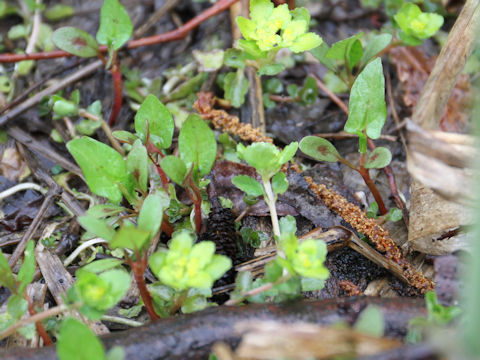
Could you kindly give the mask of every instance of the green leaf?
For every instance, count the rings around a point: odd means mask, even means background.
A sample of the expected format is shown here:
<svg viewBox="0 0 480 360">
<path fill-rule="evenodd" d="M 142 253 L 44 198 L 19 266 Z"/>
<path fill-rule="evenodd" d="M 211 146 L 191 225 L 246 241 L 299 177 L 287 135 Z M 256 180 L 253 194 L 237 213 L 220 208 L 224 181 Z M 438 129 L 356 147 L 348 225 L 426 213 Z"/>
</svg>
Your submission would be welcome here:
<svg viewBox="0 0 480 360">
<path fill-rule="evenodd" d="M 206 79 L 208 75 L 206 72 L 201 72 L 185 82 L 179 86 L 169 95 L 168 100 L 172 101 L 182 99 L 194 94 L 199 91 L 202 85 Z"/>
<path fill-rule="evenodd" d="M 432 36 L 438 31 L 443 24 L 444 20 L 442 16 L 434 13 L 428 13 L 422 12 L 420 8 L 416 4 L 410 3 L 405 3 L 397 14 L 394 15 L 394 19 L 403 32 L 407 37 L 411 37 L 423 40 Z"/>
<path fill-rule="evenodd" d="M 24 315 L 25 315 L 28 309 L 28 301 L 26 300 L 22 297 L 18 295 L 13 295 L 9 298 L 7 306 L 7 311 L 8 313 L 13 319 L 18 320 Z"/>
<path fill-rule="evenodd" d="M 243 69 L 245 66 L 245 62 L 247 59 L 247 54 L 237 49 L 228 49 L 225 51 L 224 60 L 224 64 L 229 67 L 235 68 L 239 68 Z"/>
<path fill-rule="evenodd" d="M 203 119 L 192 113 L 185 122 L 180 131 L 178 141 L 178 148 L 180 153 L 180 157 L 187 165 L 187 169 L 193 163 L 200 176 L 203 176 L 210 172 L 216 157 L 217 147 L 217 143 L 213 132 Z"/>
<path fill-rule="evenodd" d="M 81 322 L 73 318 L 65 318 L 60 325 L 58 340 L 56 346 L 57 355 L 60 360 L 83 360 L 96 359 L 101 360 L 105 359 L 105 352 L 102 344 L 93 332 L 85 325 Z"/>
<path fill-rule="evenodd" d="M 52 40 L 57 47 L 67 52 L 80 57 L 93 57 L 97 56 L 98 50 L 98 45 L 95 39 L 88 33 L 80 29 L 72 27 L 63 27 L 58 29 L 53 33 Z"/>
<path fill-rule="evenodd" d="M 340 155 L 332 143 L 325 139 L 320 137 L 314 136 L 307 136 L 302 139 L 300 143 L 300 148 L 302 152 L 316 160 L 320 161 L 337 162 L 340 157 Z"/>
<path fill-rule="evenodd" d="M 132 144 L 138 139 L 138 137 L 130 132 L 122 130 L 116 130 L 118 131 L 113 131 L 112 135 L 117 139 L 122 142 Z"/>
<path fill-rule="evenodd" d="M 87 184 L 93 193 L 97 195 L 106 197 L 113 203 L 119 203 L 122 198 L 122 192 L 119 187 L 119 185 L 123 186 L 127 191 L 131 189 L 131 184 L 128 180 L 125 161 L 119 153 L 112 148 L 98 141 L 88 137 L 81 137 L 83 138 L 73 140 L 67 143 L 67 148 L 81 168 L 86 180 Z"/>
<path fill-rule="evenodd" d="M 294 217 L 290 215 L 288 215 L 280 219 L 279 223 L 281 235 L 286 235 L 288 234 L 291 235 L 295 235 L 297 230 L 296 221 Z"/>
<path fill-rule="evenodd" d="M 346 39 L 344 39 L 333 44 L 332 45 L 329 50 L 325 53 L 324 57 L 327 59 L 333 59 L 345 61 L 345 60 L 348 55 L 349 50 L 354 42 L 361 38 L 363 36 L 363 32 L 359 33 Z"/>
<path fill-rule="evenodd" d="M 274 63 L 272 64 L 266 64 L 260 67 L 260 68 L 257 72 L 258 75 L 261 76 L 265 75 L 272 76 L 276 75 L 285 70 L 285 65 L 278 63 Z"/>
<path fill-rule="evenodd" d="M 222 49 L 216 49 L 212 51 L 206 51 L 192 50 L 192 54 L 195 59 L 199 64 L 199 71 L 206 72 L 213 72 L 220 69 L 222 67 L 225 53 Z"/>
<path fill-rule="evenodd" d="M 0 252 L 0 285 L 7 287 L 12 293 L 15 293 L 16 287 L 16 282 L 14 277 L 13 276 L 11 269 L 7 260 L 1 251 Z"/>
<path fill-rule="evenodd" d="M 131 281 L 131 277 L 125 270 L 121 269 L 114 269 L 103 272 L 98 277 L 107 284 L 109 290 L 103 305 L 108 309 L 114 307 L 125 295 L 130 287 Z"/>
<path fill-rule="evenodd" d="M 363 55 L 363 50 L 361 42 L 359 40 L 355 40 L 354 42 L 349 45 L 346 56 L 347 57 L 348 67 L 350 71 L 354 68 L 354 67 L 361 59 Z"/>
<path fill-rule="evenodd" d="M 265 80 L 262 84 L 262 88 L 264 92 L 265 93 L 274 94 L 278 94 L 282 92 L 283 90 L 283 85 L 281 81 L 277 78 L 275 78 L 277 77 Z"/>
<path fill-rule="evenodd" d="M 51 21 L 57 21 L 70 16 L 74 15 L 75 11 L 75 10 L 72 6 L 61 4 L 56 4 L 46 10 L 44 14 L 47 19 Z"/>
<path fill-rule="evenodd" d="M 150 233 L 150 239 L 153 238 L 158 231 L 160 227 L 162 220 L 163 216 L 162 215 L 165 209 L 168 207 L 170 200 L 168 196 L 164 190 L 160 189 L 155 192 L 155 193 L 148 195 L 144 201 L 138 217 L 138 225 L 139 229 L 145 230 Z"/>
<path fill-rule="evenodd" d="M 147 191 L 148 173 L 148 156 L 147 152 L 146 147 L 138 143 L 132 149 L 129 153 L 126 159 L 126 167 L 129 174 L 134 180 L 138 187 L 141 191 L 145 192 Z"/>
<path fill-rule="evenodd" d="M 324 42 L 322 42 L 322 44 L 314 49 L 310 50 L 310 52 L 314 57 L 331 71 L 336 74 L 336 67 L 335 60 L 330 58 L 327 58 L 326 55 L 329 51 L 329 49 L 328 45 Z"/>
<path fill-rule="evenodd" d="M 287 181 L 285 173 L 281 172 L 275 174 L 272 179 L 272 188 L 275 194 L 281 194 L 285 193 L 288 188 L 289 184 L 288 179 Z"/>
<path fill-rule="evenodd" d="M 225 75 L 223 85 L 225 93 L 225 99 L 229 100 L 232 106 L 238 108 L 242 106 L 245 101 L 245 95 L 247 94 L 249 87 L 249 83 L 246 77 L 245 77 L 243 69 L 239 68 L 236 72 L 230 72 Z"/>
<path fill-rule="evenodd" d="M 373 218 L 375 219 L 379 217 L 377 216 L 379 208 L 377 202 L 373 201 L 375 202 L 370 203 L 368 208 L 366 212 L 368 218 Z"/>
<path fill-rule="evenodd" d="M 358 76 L 351 90 L 348 119 L 344 129 L 349 133 L 356 134 L 365 130 L 368 136 L 373 139 L 379 138 L 381 133 L 382 128 L 385 122 L 387 113 L 384 92 L 385 88 L 383 70 L 381 60 L 382 59 L 378 58 L 368 64 L 362 72 Z"/>
<path fill-rule="evenodd" d="M 236 22 L 238 26 L 240 31 L 244 37 L 245 39 L 249 39 L 255 36 L 256 25 L 255 24 L 252 20 L 239 16 L 236 18 Z"/>
<path fill-rule="evenodd" d="M 105 259 L 97 260 L 90 263 L 82 267 L 82 270 L 98 274 L 104 272 L 104 271 L 112 269 L 120 265 L 124 262 L 122 259 L 108 258 Z"/>
<path fill-rule="evenodd" d="M 392 34 L 384 33 L 379 35 L 374 36 L 368 43 L 365 49 L 361 62 L 361 67 L 367 64 L 372 58 L 378 54 L 387 47 L 390 43 L 392 39 Z"/>
<path fill-rule="evenodd" d="M 402 219 L 403 215 L 402 211 L 398 208 L 394 207 L 395 208 L 391 208 L 387 214 L 386 219 L 388 221 L 396 222 Z"/>
<path fill-rule="evenodd" d="M 308 291 L 315 291 L 323 289 L 323 288 L 325 284 L 325 280 L 323 279 L 310 278 L 302 277 L 301 280 L 301 284 L 302 290 L 303 292 Z"/>
<path fill-rule="evenodd" d="M 110 348 L 106 355 L 106 360 L 124 360 L 126 359 L 125 352 L 124 348 L 120 346 L 112 346 L 114 347 Z"/>
<path fill-rule="evenodd" d="M 364 167 L 368 169 L 374 168 L 378 169 L 383 168 L 389 165 L 391 161 L 392 157 L 391 153 L 389 149 L 384 147 L 377 147 L 371 152 L 370 152 L 368 156 L 365 164 Z"/>
<path fill-rule="evenodd" d="M 29 240 L 24 251 L 24 260 L 20 269 L 18 273 L 17 280 L 21 282 L 21 286 L 19 288 L 18 293 L 22 293 L 26 286 L 32 282 L 34 276 L 35 268 L 35 257 L 34 250 L 35 244 L 33 240 Z"/>
<path fill-rule="evenodd" d="M 174 123 L 172 115 L 166 107 L 153 95 L 149 94 L 145 99 L 141 105 L 135 116 L 135 130 L 145 144 L 148 132 L 153 144 L 160 148 L 165 149 L 171 146 L 174 128 Z"/>
<path fill-rule="evenodd" d="M 318 89 L 316 81 L 313 77 L 307 77 L 304 84 L 303 88 L 299 91 L 298 95 L 300 99 L 301 104 L 305 106 L 313 105 L 316 101 L 318 96 Z"/>
<path fill-rule="evenodd" d="M 251 0 L 250 3 L 250 16 L 253 21 L 253 22 L 258 23 L 267 18 L 272 14 L 274 7 L 273 3 L 269 0 Z"/>
<path fill-rule="evenodd" d="M 172 155 L 168 155 L 161 160 L 160 165 L 162 169 L 171 180 L 180 185 L 182 185 L 186 175 L 187 171 L 186 165 L 184 161 Z"/>
<path fill-rule="evenodd" d="M 233 178 L 232 179 L 232 183 L 238 188 L 247 194 L 251 196 L 257 197 L 263 195 L 264 191 L 262 185 L 256 180 L 246 175 L 238 175 Z"/>
<path fill-rule="evenodd" d="M 232 262 L 230 258 L 226 256 L 222 255 L 213 255 L 211 260 L 209 264 L 205 268 L 205 270 L 212 278 L 214 280 L 220 279 L 232 266 Z"/>
<path fill-rule="evenodd" d="M 377 306 L 373 305 L 369 305 L 366 309 L 361 312 L 354 326 L 355 330 L 363 333 L 369 335 L 376 337 L 382 337 L 384 333 L 385 326 L 383 313 Z"/>
<path fill-rule="evenodd" d="M 111 241 L 115 235 L 115 231 L 112 227 L 108 225 L 106 221 L 96 218 L 91 215 L 86 215 L 78 217 L 78 221 L 82 227 L 88 231 L 96 236 L 106 240 L 107 241 Z"/>
<path fill-rule="evenodd" d="M 295 155 L 298 149 L 298 142 L 292 142 L 283 149 L 278 159 L 278 162 L 281 167 L 283 165 L 292 159 Z"/>
<path fill-rule="evenodd" d="M 111 47 L 115 50 L 119 49 L 128 41 L 132 34 L 133 30 L 133 25 L 127 12 L 121 3 L 117 0 L 104 0 L 100 14 L 100 26 L 96 36 L 98 43 Z"/>
<path fill-rule="evenodd" d="M 148 245 L 150 237 L 150 233 L 148 231 L 134 227 L 131 223 L 125 223 L 116 233 L 113 239 L 109 243 L 111 249 L 120 248 L 127 248 L 133 250 L 141 250 Z"/>
<path fill-rule="evenodd" d="M 310 32 L 299 36 L 294 42 L 293 45 L 289 46 L 289 49 L 295 53 L 298 53 L 306 51 L 311 50 L 321 45 L 323 41 L 321 37 L 314 33 Z"/>
<path fill-rule="evenodd" d="M 191 313 L 202 310 L 212 305 L 214 305 L 209 303 L 205 297 L 200 295 L 196 295 L 194 296 L 188 297 L 183 303 L 181 307 L 182 313 Z"/>
<path fill-rule="evenodd" d="M 280 153 L 278 149 L 272 144 L 263 142 L 257 142 L 246 147 L 242 155 L 244 159 L 249 165 L 254 167 L 263 179 L 269 179 L 280 169 L 281 165 L 278 160 Z"/>
</svg>

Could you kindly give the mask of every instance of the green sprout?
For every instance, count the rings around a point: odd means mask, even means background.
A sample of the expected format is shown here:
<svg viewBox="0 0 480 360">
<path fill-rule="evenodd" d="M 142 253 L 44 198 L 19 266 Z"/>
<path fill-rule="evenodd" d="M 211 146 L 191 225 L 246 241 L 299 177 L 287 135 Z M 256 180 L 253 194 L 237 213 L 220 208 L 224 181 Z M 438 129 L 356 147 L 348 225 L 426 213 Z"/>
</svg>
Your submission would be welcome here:
<svg viewBox="0 0 480 360">
<path fill-rule="evenodd" d="M 302 152 L 318 161 L 339 162 L 358 172 L 362 177 L 375 199 L 381 215 L 386 215 L 388 211 L 378 190 L 370 176 L 369 169 L 379 169 L 388 166 L 391 161 L 392 155 L 386 147 L 378 147 L 367 153 L 367 139 L 379 139 L 387 114 L 384 94 L 385 88 L 383 70 L 380 58 L 378 58 L 368 64 L 356 80 L 351 90 L 349 116 L 344 128 L 346 132 L 357 135 L 359 139 L 360 164 L 356 166 L 341 156 L 333 144 L 324 138 L 313 136 L 306 136 L 300 143 L 300 148 Z"/>
<path fill-rule="evenodd" d="M 221 278 L 232 266 L 231 259 L 223 255 L 215 254 L 215 244 L 210 241 L 203 241 L 193 245 L 193 237 L 187 231 L 181 231 L 170 240 L 168 249 L 161 249 L 150 256 L 149 263 L 151 270 L 160 281 L 151 285 L 150 290 L 152 294 L 157 312 L 165 316 L 173 314 L 180 307 L 184 313 L 200 310 L 211 305 L 206 299 L 212 295 L 211 289 L 215 281 Z"/>
<path fill-rule="evenodd" d="M 237 17 L 237 23 L 241 32 L 245 39 L 239 40 L 239 47 L 253 56 L 262 58 L 266 57 L 268 52 L 272 51 L 277 51 L 282 48 L 287 48 L 296 53 L 306 51 L 314 48 L 322 43 L 322 39 L 317 35 L 308 31 L 310 16 L 308 12 L 305 8 L 297 8 L 290 11 L 287 4 L 283 4 L 275 7 L 270 0 L 252 0 L 250 3 L 250 19 L 242 17 Z"/>
<path fill-rule="evenodd" d="M 250 177 L 243 175 L 235 176 L 232 180 L 233 184 L 248 195 L 255 197 L 262 196 L 269 207 L 273 230 L 275 236 L 280 237 L 280 229 L 275 204 L 278 194 L 282 194 L 288 189 L 288 181 L 284 173 L 280 171 L 281 167 L 293 158 L 298 148 L 298 143 L 294 142 L 285 147 L 282 152 L 273 145 L 262 141 L 245 147 L 239 143 L 237 150 L 240 158 L 244 159 L 250 166 L 254 167 L 261 178 L 262 184 Z"/>
<path fill-rule="evenodd" d="M 400 27 L 401 31 L 399 34 L 400 39 L 406 44 L 412 46 L 420 45 L 424 40 L 434 35 L 441 27 L 443 25 L 444 19 L 441 15 L 434 13 L 430 13 L 422 12 L 418 5 L 411 3 L 405 3 L 397 14 L 393 17 L 397 25 Z"/>
</svg>

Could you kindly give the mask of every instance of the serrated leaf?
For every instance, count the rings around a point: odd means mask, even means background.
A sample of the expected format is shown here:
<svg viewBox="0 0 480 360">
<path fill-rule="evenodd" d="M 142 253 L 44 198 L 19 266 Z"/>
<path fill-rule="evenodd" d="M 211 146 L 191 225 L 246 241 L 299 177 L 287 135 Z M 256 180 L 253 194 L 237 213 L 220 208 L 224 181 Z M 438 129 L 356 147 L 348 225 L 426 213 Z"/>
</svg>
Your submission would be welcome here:
<svg viewBox="0 0 480 360">
<path fill-rule="evenodd" d="M 232 183 L 238 188 L 247 194 L 251 196 L 256 197 L 263 195 L 264 191 L 262 185 L 256 180 L 246 175 L 238 175 L 233 178 L 232 179 Z"/>
<path fill-rule="evenodd" d="M 245 100 L 245 95 L 248 93 L 249 83 L 244 74 L 244 70 L 240 68 L 235 72 L 230 72 L 227 74 L 225 76 L 223 85 L 225 93 L 225 99 L 229 100 L 232 106 L 238 108 L 244 104 Z"/>
<path fill-rule="evenodd" d="M 382 147 L 378 147 L 368 154 L 367 160 L 364 166 L 366 169 L 376 168 L 378 169 L 383 168 L 389 165 L 391 161 L 392 157 L 391 153 L 388 148 Z"/>
<path fill-rule="evenodd" d="M 377 35 L 370 40 L 366 46 L 361 62 L 361 67 L 367 64 L 372 58 L 378 54 L 387 47 L 390 43 L 392 39 L 392 35 L 387 33 Z"/>
<path fill-rule="evenodd" d="M 300 143 L 300 148 L 302 152 L 316 160 L 320 161 L 337 162 L 340 157 L 340 155 L 332 143 L 325 139 L 320 137 L 314 136 L 307 136 L 302 139 Z"/>
<path fill-rule="evenodd" d="M 92 359 L 105 360 L 105 352 L 102 344 L 93 332 L 85 325 L 81 322 L 73 318 L 65 318 L 60 325 L 58 340 L 56 346 L 57 355 L 60 360 L 83 360 Z"/>
<path fill-rule="evenodd" d="M 147 137 L 147 132 L 149 132 L 150 140 L 152 143 L 160 148 L 165 149 L 171 146 L 174 128 L 174 123 L 172 115 L 166 107 L 153 95 L 149 94 L 145 99 L 141 105 L 135 116 L 135 130 L 145 144 Z"/>
<path fill-rule="evenodd" d="M 172 155 L 170 155 L 165 157 L 161 160 L 160 165 L 162 169 L 171 180 L 180 185 L 182 185 L 184 180 L 187 173 L 187 169 L 186 165 L 184 161 Z"/>
<path fill-rule="evenodd" d="M 358 76 L 351 90 L 348 119 L 344 129 L 347 133 L 357 134 L 366 130 L 367 136 L 373 139 L 379 138 L 381 133 L 382 128 L 385 122 L 387 113 L 384 92 L 385 88 L 384 77 L 381 59 L 378 58 L 368 64 L 362 72 Z"/>
<path fill-rule="evenodd" d="M 65 51 L 77 56 L 82 57 L 93 57 L 97 56 L 98 49 L 98 45 L 96 40 L 88 33 L 80 29 L 72 27 L 63 27 L 58 29 L 54 32 L 52 36 L 52 40 L 57 47 Z"/>
<path fill-rule="evenodd" d="M 168 207 L 170 200 L 167 194 L 163 190 L 159 190 L 154 193 L 149 195 L 148 195 L 144 201 L 138 217 L 138 226 L 140 229 L 148 231 L 150 234 L 150 239 L 153 238 L 158 231 L 160 227 L 162 221 L 163 215 L 164 210 Z"/>
<path fill-rule="evenodd" d="M 149 238 L 150 233 L 145 230 L 139 229 L 128 223 L 119 229 L 116 233 L 114 237 L 109 243 L 111 249 L 120 248 L 127 248 L 133 250 L 140 250 L 144 248 L 148 244 Z"/>
<path fill-rule="evenodd" d="M 213 132 L 203 119 L 192 113 L 187 119 L 181 129 L 178 140 L 178 147 L 180 154 L 180 158 L 186 163 L 188 168 L 193 162 L 194 168 L 198 170 L 199 176 L 203 176 L 210 172 L 216 157 L 217 147 L 217 143 Z"/>
<path fill-rule="evenodd" d="M 114 50 L 118 50 L 128 41 L 132 34 L 133 30 L 133 26 L 129 16 L 123 5 L 117 0 L 104 0 L 100 14 L 100 26 L 96 36 L 98 43 L 105 45 L 112 46 Z"/>
<path fill-rule="evenodd" d="M 272 179 L 272 188 L 275 194 L 281 194 L 285 193 L 288 188 L 289 184 L 288 179 L 287 181 L 285 173 L 281 172 L 275 174 Z"/>
<path fill-rule="evenodd" d="M 119 203 L 122 198 L 122 192 L 119 187 L 120 185 L 128 191 L 132 189 L 132 185 L 128 178 L 125 161 L 121 155 L 114 149 L 98 141 L 88 137 L 81 137 L 83 138 L 73 140 L 67 143 L 67 148 L 81 168 L 87 183 L 91 191 L 97 195 L 106 197 L 113 203 Z"/>
</svg>

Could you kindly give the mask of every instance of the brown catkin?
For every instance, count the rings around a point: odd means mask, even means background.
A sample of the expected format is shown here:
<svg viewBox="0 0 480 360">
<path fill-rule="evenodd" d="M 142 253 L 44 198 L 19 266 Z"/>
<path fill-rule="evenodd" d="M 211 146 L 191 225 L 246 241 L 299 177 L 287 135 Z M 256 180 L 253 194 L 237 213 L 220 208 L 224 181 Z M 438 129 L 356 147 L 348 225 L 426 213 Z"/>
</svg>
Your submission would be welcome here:
<svg viewBox="0 0 480 360">
<path fill-rule="evenodd" d="M 197 100 L 193 106 L 198 112 L 202 118 L 210 120 L 215 128 L 224 130 L 224 131 L 237 136 L 244 141 L 253 142 L 262 142 L 273 143 L 273 139 L 262 134 L 260 130 L 251 126 L 251 124 L 242 124 L 237 116 L 230 115 L 224 110 L 220 110 L 214 109 L 215 98 L 212 92 L 201 92 L 197 94 Z"/>
<path fill-rule="evenodd" d="M 340 280 L 338 284 L 341 289 L 349 296 L 359 296 L 363 295 L 363 291 L 361 290 L 359 286 L 348 280 Z"/>
<path fill-rule="evenodd" d="M 403 256 L 400 250 L 390 237 L 388 231 L 382 228 L 375 220 L 368 218 L 364 212 L 357 206 L 351 203 L 345 198 L 332 189 L 328 189 L 325 185 L 315 183 L 311 177 L 304 177 L 313 193 L 321 199 L 329 209 L 339 215 L 354 228 L 368 237 L 375 245 L 376 249 L 401 266 L 404 274 L 410 285 L 418 289 L 423 293 L 434 289 L 434 283 L 411 265 Z M 199 92 L 194 107 L 204 119 L 211 120 L 214 127 L 238 136 L 244 141 L 255 142 L 264 142 L 273 143 L 272 138 L 265 136 L 258 129 L 254 128 L 249 124 L 244 124 L 240 123 L 238 117 L 229 114 L 224 110 L 214 110 L 215 98 L 212 92 Z M 302 172 L 298 165 L 292 164 L 290 169 L 299 173 Z M 287 163 L 282 167 L 282 171 L 286 172 L 288 168 Z"/>
<path fill-rule="evenodd" d="M 376 249 L 401 266 L 405 276 L 411 285 L 419 290 L 423 293 L 434 288 L 434 284 L 404 259 L 403 255 L 400 250 L 390 237 L 388 232 L 384 229 L 373 219 L 368 218 L 364 212 L 357 206 L 351 203 L 345 198 L 333 190 L 329 189 L 324 184 L 316 184 L 311 177 L 306 176 L 305 179 L 312 191 L 320 198 L 330 210 L 338 214 L 348 223 L 358 231 L 367 236 L 375 245 Z"/>
</svg>

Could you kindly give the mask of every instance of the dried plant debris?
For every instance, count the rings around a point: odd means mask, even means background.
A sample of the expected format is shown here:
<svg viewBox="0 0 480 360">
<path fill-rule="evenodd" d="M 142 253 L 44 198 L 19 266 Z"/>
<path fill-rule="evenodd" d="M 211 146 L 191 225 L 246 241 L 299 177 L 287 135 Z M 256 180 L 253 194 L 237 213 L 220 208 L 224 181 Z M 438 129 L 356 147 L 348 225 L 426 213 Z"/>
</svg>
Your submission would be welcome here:
<svg viewBox="0 0 480 360">
<path fill-rule="evenodd" d="M 252 142 L 264 142 L 273 143 L 272 139 L 262 134 L 260 130 L 252 127 L 250 124 L 242 124 L 237 116 L 230 115 L 224 110 L 214 110 L 215 100 L 214 94 L 210 92 L 201 92 L 197 94 L 197 100 L 194 105 L 194 107 L 204 119 L 211 120 L 213 125 L 216 129 L 220 129 L 233 135 L 237 135 L 241 140 Z"/>
<path fill-rule="evenodd" d="M 341 215 L 343 219 L 357 230 L 369 238 L 374 244 L 377 250 L 384 254 L 388 258 L 393 260 L 403 268 L 404 274 L 412 286 L 424 292 L 434 289 L 434 284 L 405 260 L 400 250 L 393 241 L 387 231 L 382 228 L 374 219 L 369 219 L 363 211 L 357 206 L 349 202 L 342 196 L 333 190 L 329 189 L 324 184 L 316 184 L 311 177 L 306 176 L 305 179 L 309 185 L 311 190 L 321 199 L 329 209 Z"/>
<path fill-rule="evenodd" d="M 419 100 L 421 92 L 436 61 L 436 57 L 428 57 L 421 47 L 401 47 L 390 50 L 391 57 L 390 58 L 396 68 L 398 77 L 404 88 L 403 102 L 407 107 L 414 108 Z M 443 131 L 462 132 L 466 130 L 468 125 L 469 110 L 473 97 L 468 75 L 461 75 L 454 88 L 448 101 L 446 109 L 441 119 L 440 126 Z"/>
</svg>

